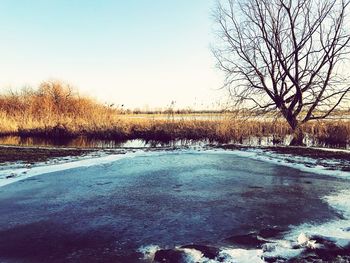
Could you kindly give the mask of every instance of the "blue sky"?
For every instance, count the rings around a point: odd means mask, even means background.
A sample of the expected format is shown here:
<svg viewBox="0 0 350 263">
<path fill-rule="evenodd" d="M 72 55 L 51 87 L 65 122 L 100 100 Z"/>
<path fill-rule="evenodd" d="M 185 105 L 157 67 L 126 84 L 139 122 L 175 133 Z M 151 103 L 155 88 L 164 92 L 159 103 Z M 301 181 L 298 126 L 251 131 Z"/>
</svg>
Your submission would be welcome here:
<svg viewBox="0 0 350 263">
<path fill-rule="evenodd" d="M 27 85 L 35 86 L 46 79 L 59 79 L 70 83 L 78 88 L 81 92 L 105 101 L 124 104 L 128 107 L 164 107 L 174 99 L 179 107 L 212 107 L 223 95 L 218 89 L 222 82 L 221 74 L 215 68 L 215 62 L 210 51 L 210 45 L 213 41 L 213 24 L 211 11 L 214 6 L 214 0 L 45 0 L 0 0 L 0 30 L 1 34 L 0 49 L 0 84 L 2 89 Z"/>
</svg>

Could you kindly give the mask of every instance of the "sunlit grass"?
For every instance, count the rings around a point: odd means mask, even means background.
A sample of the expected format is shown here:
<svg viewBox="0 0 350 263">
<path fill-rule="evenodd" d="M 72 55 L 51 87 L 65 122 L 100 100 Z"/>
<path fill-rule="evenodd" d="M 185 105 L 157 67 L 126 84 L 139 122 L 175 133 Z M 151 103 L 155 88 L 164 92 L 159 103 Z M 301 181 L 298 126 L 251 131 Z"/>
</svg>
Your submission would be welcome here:
<svg viewBox="0 0 350 263">
<path fill-rule="evenodd" d="M 119 140 L 132 139 L 156 140 L 163 141 L 181 139 L 207 140 L 220 142 L 241 141 L 252 136 L 256 137 L 273 136 L 277 140 L 281 140 L 292 132 L 289 127 L 282 119 L 265 118 L 250 120 L 246 120 L 229 113 L 205 113 L 175 114 L 171 113 L 159 114 L 124 114 L 117 109 L 107 105 L 103 105 L 90 98 L 82 97 L 67 85 L 56 82 L 45 82 L 36 90 L 25 89 L 16 93 L 10 92 L 0 95 L 0 135 L 40 136 L 47 137 L 68 137 L 87 136 L 92 138 L 113 139 Z M 333 121 L 311 122 L 303 126 L 303 130 L 312 137 L 327 142 L 336 144 L 348 142 L 350 131 L 350 121 Z"/>
</svg>

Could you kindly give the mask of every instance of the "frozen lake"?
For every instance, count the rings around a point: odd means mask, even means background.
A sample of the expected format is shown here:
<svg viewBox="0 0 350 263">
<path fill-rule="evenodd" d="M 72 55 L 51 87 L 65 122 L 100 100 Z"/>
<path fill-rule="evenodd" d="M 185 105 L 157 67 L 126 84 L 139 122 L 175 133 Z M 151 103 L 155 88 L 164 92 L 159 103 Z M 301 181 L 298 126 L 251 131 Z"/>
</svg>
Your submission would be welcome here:
<svg viewBox="0 0 350 263">
<path fill-rule="evenodd" d="M 286 242 L 302 244 L 297 238 L 304 228 L 312 230 L 320 226 L 332 237 L 332 231 L 340 231 L 336 238 L 350 239 L 350 228 L 347 212 L 335 208 L 329 198 L 335 198 L 350 186 L 349 179 L 301 171 L 294 168 L 232 154 L 228 152 L 162 151 L 136 154 L 130 157 L 89 166 L 79 167 L 43 174 L 0 187 L 0 262 L 150 262 L 155 256 L 169 262 L 262 262 L 266 258 L 278 256 L 285 259 L 302 252 L 307 248 L 282 245 Z M 342 196 L 345 206 L 350 203 L 349 196 Z M 271 244 L 275 247 L 266 250 L 266 244 Z"/>
</svg>

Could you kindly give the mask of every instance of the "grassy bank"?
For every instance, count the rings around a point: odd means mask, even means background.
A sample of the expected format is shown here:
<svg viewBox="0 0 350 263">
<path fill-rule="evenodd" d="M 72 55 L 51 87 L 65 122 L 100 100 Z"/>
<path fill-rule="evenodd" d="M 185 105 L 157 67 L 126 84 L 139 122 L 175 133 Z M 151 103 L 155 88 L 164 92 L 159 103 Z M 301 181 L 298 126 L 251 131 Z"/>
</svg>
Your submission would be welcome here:
<svg viewBox="0 0 350 263">
<path fill-rule="evenodd" d="M 205 140 L 215 141 L 223 143 L 233 141 L 240 142 L 250 137 L 257 137 L 272 136 L 276 143 L 282 142 L 285 137 L 292 133 L 289 127 L 284 121 L 244 121 L 237 119 L 228 119 L 211 121 L 209 120 L 168 120 L 146 119 L 127 119 L 121 116 L 115 115 L 109 122 L 94 120 L 78 121 L 62 120 L 56 123 L 45 124 L 39 121 L 21 122 L 12 121 L 14 128 L 10 130 L 1 130 L 2 135 L 38 136 L 48 138 L 72 138 L 80 136 L 85 136 L 91 138 L 120 140 L 135 139 L 166 141 L 182 139 Z M 303 127 L 304 131 L 312 138 L 329 145 L 340 145 L 345 144 L 349 141 L 350 129 L 350 122 L 346 121 L 325 121 L 323 122 L 313 122 L 309 123 Z"/>
<path fill-rule="evenodd" d="M 272 136 L 277 143 L 281 141 L 292 132 L 288 125 L 282 120 L 263 119 L 245 120 L 235 117 L 231 114 L 215 114 L 214 118 L 207 117 L 203 120 L 199 114 L 194 115 L 178 114 L 158 114 L 154 116 L 126 115 L 113 106 L 101 104 L 90 98 L 81 96 L 68 85 L 57 82 L 44 82 L 37 90 L 27 89 L 16 92 L 8 92 L 0 95 L 0 135 L 39 136 L 49 138 L 55 138 L 59 137 L 66 138 L 84 136 L 93 138 L 122 140 L 133 139 L 139 139 L 165 141 L 180 139 L 206 140 L 221 142 L 235 141 L 240 142 L 245 139 L 253 136 L 257 137 Z M 303 129 L 310 137 L 329 144 L 344 144 L 349 141 L 350 133 L 350 121 L 333 121 L 311 122 L 305 125 Z"/>
</svg>

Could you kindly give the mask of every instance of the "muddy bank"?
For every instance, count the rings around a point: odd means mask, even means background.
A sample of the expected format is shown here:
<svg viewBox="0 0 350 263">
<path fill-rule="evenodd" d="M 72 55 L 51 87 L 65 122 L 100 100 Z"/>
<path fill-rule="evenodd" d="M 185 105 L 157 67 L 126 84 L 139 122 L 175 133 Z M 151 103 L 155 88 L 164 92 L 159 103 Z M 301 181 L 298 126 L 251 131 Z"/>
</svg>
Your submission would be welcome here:
<svg viewBox="0 0 350 263">
<path fill-rule="evenodd" d="M 45 162 L 51 159 L 57 158 L 77 156 L 81 156 L 93 152 L 93 150 L 85 149 L 77 149 L 55 148 L 51 148 L 29 147 L 16 147 L 0 146 L 0 165 L 11 162 L 35 163 L 38 162 Z"/>
<path fill-rule="evenodd" d="M 346 151 L 339 149 L 325 149 L 302 147 L 268 147 L 267 149 L 276 153 L 283 154 L 291 154 L 306 157 L 324 159 L 341 159 L 345 160 L 350 161 L 350 151 Z"/>
<path fill-rule="evenodd" d="M 283 146 L 274 146 L 258 147 L 244 146 L 235 144 L 231 144 L 217 145 L 212 144 L 207 147 L 229 150 L 243 150 L 251 148 L 263 149 L 264 150 L 269 151 L 280 154 L 285 154 L 298 156 L 314 158 L 331 159 L 342 159 L 350 161 L 350 151 L 341 149 L 333 148 L 321 148 L 305 147 Z"/>
<path fill-rule="evenodd" d="M 80 156 L 90 154 L 97 151 L 114 154 L 124 150 L 142 149 L 146 151 L 151 151 L 195 148 L 198 150 L 212 150 L 218 149 L 231 150 L 252 151 L 256 150 L 288 157 L 304 157 L 308 159 L 315 160 L 315 164 L 319 164 L 328 167 L 331 169 L 340 169 L 344 171 L 350 171 L 350 151 L 339 149 L 334 149 L 306 147 L 272 146 L 258 147 L 260 146 L 248 146 L 233 144 L 215 144 L 195 143 L 181 144 L 183 143 L 176 143 L 169 145 L 156 144 L 154 145 L 143 144 L 138 141 L 122 145 L 112 145 L 115 146 L 111 148 L 97 147 L 82 147 L 78 148 L 68 147 L 57 147 L 49 146 L 45 147 L 39 146 L 14 146 L 0 145 L 0 165 L 7 162 L 20 162 L 27 163 L 44 162 L 56 158 Z M 305 164 L 305 159 L 298 160 L 294 159 L 289 159 L 290 162 L 302 161 Z M 331 160 L 332 162 L 327 162 Z"/>
</svg>

